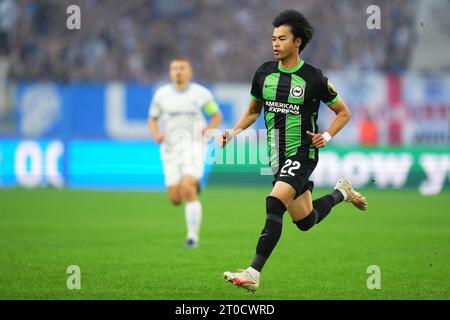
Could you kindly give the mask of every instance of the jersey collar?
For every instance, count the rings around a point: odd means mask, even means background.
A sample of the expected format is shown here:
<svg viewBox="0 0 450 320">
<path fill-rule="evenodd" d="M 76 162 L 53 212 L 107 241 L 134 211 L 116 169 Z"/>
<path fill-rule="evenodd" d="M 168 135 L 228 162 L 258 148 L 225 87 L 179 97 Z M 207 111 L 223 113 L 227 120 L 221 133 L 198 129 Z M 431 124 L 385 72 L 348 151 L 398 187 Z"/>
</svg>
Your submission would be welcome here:
<svg viewBox="0 0 450 320">
<path fill-rule="evenodd" d="M 175 85 L 172 83 L 170 83 L 170 85 L 172 89 L 175 93 L 182 94 L 186 92 L 188 92 L 191 87 L 191 82 L 189 82 L 188 86 L 183 90 L 180 91 L 176 89 Z"/>
<path fill-rule="evenodd" d="M 297 71 L 301 68 L 304 63 L 304 62 L 301 58 L 299 62 L 295 67 L 294 67 L 290 69 L 283 68 L 279 63 L 278 65 L 278 69 L 283 72 L 288 73 L 293 73 Z"/>
</svg>

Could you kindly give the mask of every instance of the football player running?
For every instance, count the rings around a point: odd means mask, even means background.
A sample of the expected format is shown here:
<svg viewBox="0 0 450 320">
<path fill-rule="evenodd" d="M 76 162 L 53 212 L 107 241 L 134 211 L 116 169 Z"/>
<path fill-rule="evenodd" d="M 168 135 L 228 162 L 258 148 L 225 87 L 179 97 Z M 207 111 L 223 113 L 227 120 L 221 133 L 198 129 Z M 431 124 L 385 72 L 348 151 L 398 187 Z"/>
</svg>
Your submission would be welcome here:
<svg viewBox="0 0 450 320">
<path fill-rule="evenodd" d="M 199 245 L 199 238 L 202 215 L 202 206 L 198 196 L 199 184 L 204 172 L 204 160 L 205 142 L 209 130 L 218 127 L 222 120 L 222 115 L 217 104 L 214 99 L 212 93 L 206 88 L 191 81 L 192 75 L 192 68 L 188 59 L 178 58 L 171 61 L 169 71 L 171 83 L 160 87 L 154 94 L 149 110 L 149 124 L 151 135 L 156 142 L 160 144 L 161 157 L 163 164 L 165 183 L 170 201 L 175 205 L 179 205 L 185 200 L 185 219 L 187 227 L 186 247 L 195 248 Z M 211 117 L 208 126 L 202 112 L 207 114 Z"/>
<path fill-rule="evenodd" d="M 275 60 L 262 64 L 256 72 L 253 79 L 249 107 L 231 131 L 226 131 L 219 139 L 219 144 L 224 147 L 231 139 L 254 123 L 258 118 L 263 109 L 267 131 L 270 162 L 274 175 L 273 188 L 266 200 L 266 220 L 257 243 L 255 256 L 249 267 L 239 272 L 225 272 L 223 276 L 226 280 L 246 289 L 254 291 L 258 288 L 260 281 L 260 274 L 282 233 L 283 216 L 286 210 L 300 231 L 307 231 L 322 221 L 337 204 L 348 201 L 361 210 L 366 210 L 367 204 L 365 197 L 353 189 L 351 182 L 345 178 L 340 178 L 332 192 L 313 201 L 312 194 L 314 184 L 309 179 L 318 162 L 319 148 L 323 148 L 349 121 L 351 114 L 343 99 L 339 97 L 332 84 L 318 69 L 302 60 L 300 54 L 313 36 L 313 28 L 303 14 L 294 10 L 286 10 L 274 18 L 273 25 L 272 46 Z M 317 120 L 321 100 L 335 113 L 335 117 L 325 132 L 318 133 Z"/>
</svg>

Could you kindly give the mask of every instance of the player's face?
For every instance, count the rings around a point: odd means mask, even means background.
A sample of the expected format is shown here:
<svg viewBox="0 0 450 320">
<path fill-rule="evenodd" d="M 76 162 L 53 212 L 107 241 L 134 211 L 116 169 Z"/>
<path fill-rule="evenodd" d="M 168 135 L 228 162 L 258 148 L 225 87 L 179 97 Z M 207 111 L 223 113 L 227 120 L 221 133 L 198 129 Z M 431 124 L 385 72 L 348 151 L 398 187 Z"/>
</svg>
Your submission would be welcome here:
<svg viewBox="0 0 450 320">
<path fill-rule="evenodd" d="M 175 60 L 171 62 L 170 66 L 170 70 L 169 70 L 171 81 L 179 85 L 180 85 L 184 84 L 190 81 L 192 74 L 192 69 L 190 64 L 188 61 L 180 60 Z"/>
<path fill-rule="evenodd" d="M 284 60 L 290 57 L 290 56 L 298 54 L 298 49 L 301 43 L 301 39 L 295 39 L 290 27 L 286 25 L 282 25 L 273 29 L 273 35 L 272 40 L 273 52 L 276 60 Z"/>
</svg>

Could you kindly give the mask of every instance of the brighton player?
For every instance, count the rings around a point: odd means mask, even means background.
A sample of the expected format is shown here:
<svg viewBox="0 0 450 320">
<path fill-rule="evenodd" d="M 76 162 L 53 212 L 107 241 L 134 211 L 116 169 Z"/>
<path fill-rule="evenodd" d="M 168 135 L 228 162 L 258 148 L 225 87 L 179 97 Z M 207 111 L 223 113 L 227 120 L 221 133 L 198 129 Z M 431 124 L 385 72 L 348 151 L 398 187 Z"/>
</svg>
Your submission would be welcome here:
<svg viewBox="0 0 450 320">
<path fill-rule="evenodd" d="M 301 52 L 312 38 L 313 28 L 303 14 L 294 10 L 287 10 L 274 17 L 272 43 L 275 61 L 264 63 L 255 73 L 252 85 L 250 103 L 248 109 L 231 131 L 226 131 L 219 139 L 220 146 L 225 146 L 233 137 L 253 124 L 258 118 L 263 108 L 265 122 L 267 129 L 270 163 L 274 173 L 273 189 L 266 199 L 266 221 L 256 246 L 256 254 L 250 266 L 240 272 L 224 272 L 224 279 L 254 292 L 260 284 L 260 273 L 281 236 L 283 215 L 287 211 L 295 225 L 302 231 L 307 231 L 324 219 L 335 205 L 344 201 L 351 203 L 360 210 L 365 210 L 367 206 L 365 197 L 353 189 L 350 181 L 345 178 L 340 179 L 331 193 L 312 201 L 313 182 L 308 180 L 318 162 L 318 148 L 323 148 L 349 121 L 351 113 L 343 100 L 339 97 L 332 84 L 318 69 L 304 62 L 300 57 Z M 317 120 L 320 102 L 324 102 L 336 115 L 327 130 L 318 134 Z"/>
<path fill-rule="evenodd" d="M 196 248 L 199 243 L 199 235 L 202 216 L 202 206 L 198 196 L 199 184 L 204 172 L 204 143 L 207 138 L 208 130 L 218 127 L 222 120 L 222 115 L 217 104 L 214 99 L 212 93 L 206 88 L 191 81 L 192 69 L 190 62 L 184 58 L 178 58 L 171 61 L 169 69 L 171 83 L 160 87 L 155 93 L 149 109 L 149 125 L 152 137 L 157 143 L 161 144 L 161 157 L 163 164 L 165 183 L 170 200 L 174 205 L 178 205 L 185 201 L 185 217 L 187 228 L 187 236 L 186 247 Z M 203 112 L 211 117 L 207 126 Z"/>
</svg>

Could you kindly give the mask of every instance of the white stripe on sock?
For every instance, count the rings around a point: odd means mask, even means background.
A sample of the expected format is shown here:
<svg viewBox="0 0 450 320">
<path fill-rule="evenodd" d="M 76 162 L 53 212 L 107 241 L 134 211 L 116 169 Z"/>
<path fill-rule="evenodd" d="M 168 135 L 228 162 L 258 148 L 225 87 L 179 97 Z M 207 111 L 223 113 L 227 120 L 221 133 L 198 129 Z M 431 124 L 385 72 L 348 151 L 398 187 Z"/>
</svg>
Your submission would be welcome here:
<svg viewBox="0 0 450 320">
<path fill-rule="evenodd" d="M 348 196 L 347 192 L 343 189 L 341 188 L 336 189 L 341 192 L 344 198 L 344 201 L 347 201 L 348 197 Z"/>
</svg>

